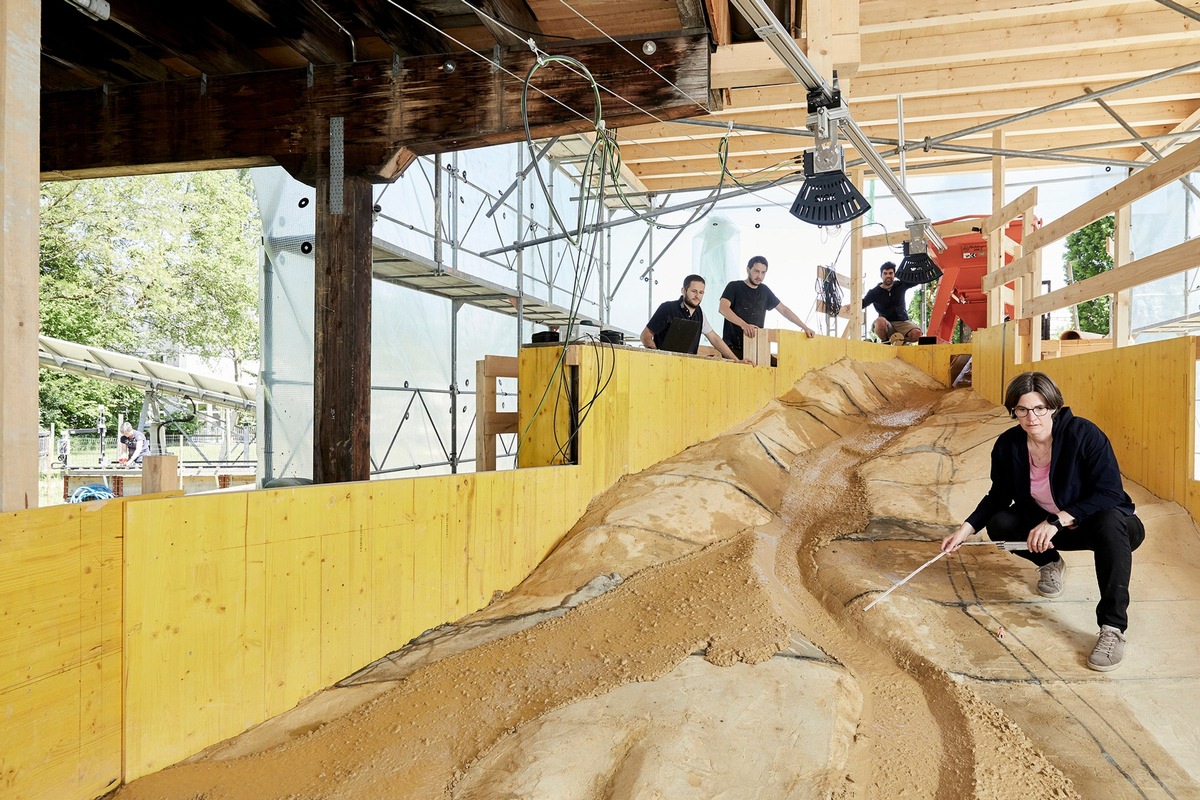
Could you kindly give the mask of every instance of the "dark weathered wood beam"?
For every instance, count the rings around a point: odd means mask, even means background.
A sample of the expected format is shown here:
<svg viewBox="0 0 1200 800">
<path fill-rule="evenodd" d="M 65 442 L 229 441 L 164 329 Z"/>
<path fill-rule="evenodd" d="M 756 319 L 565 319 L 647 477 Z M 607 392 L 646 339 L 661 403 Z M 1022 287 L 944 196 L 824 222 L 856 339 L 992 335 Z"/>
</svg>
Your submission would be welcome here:
<svg viewBox="0 0 1200 800">
<path fill-rule="evenodd" d="M 359 20 L 369 29 L 374 31 L 401 56 L 427 55 L 447 53 L 455 49 L 436 27 L 424 24 L 403 11 L 381 0 L 352 0 L 351 4 Z M 421 19 L 427 18 L 419 10 L 411 9 Z M 410 7 L 411 3 L 401 2 L 401 6 Z"/>
<path fill-rule="evenodd" d="M 242 15 L 235 20 L 220 20 L 217 15 L 226 7 L 220 3 L 182 2 L 164 2 L 160 0 L 122 0 L 111 4 L 110 19 L 159 47 L 172 53 L 184 63 L 205 74 L 235 74 L 273 68 L 271 64 L 246 43 L 262 36 L 261 29 L 254 28 L 255 38 L 245 29 L 260 23 Z M 226 16 L 235 17 L 226 10 Z"/>
<path fill-rule="evenodd" d="M 271 27 L 281 40 L 310 62 L 321 64 L 349 62 L 353 60 L 351 37 L 326 14 L 310 3 L 287 0 L 228 0 L 231 6 Z"/>
<path fill-rule="evenodd" d="M 541 28 L 533 12 L 524 0 L 468 0 L 471 6 L 475 8 L 479 19 L 501 46 L 521 45 L 530 37 L 540 44 L 543 39 Z"/>
<path fill-rule="evenodd" d="M 241 158 L 259 164 L 267 156 L 311 184 L 328 149 L 328 118 L 345 118 L 345 161 L 348 174 L 389 181 L 399 173 L 394 156 L 446 152 L 521 140 L 524 136 L 520 101 L 523 79 L 535 58 L 526 46 L 502 53 L 503 71 L 472 54 L 404 58 L 394 71 L 392 62 L 364 62 L 232 76 L 209 76 L 206 83 L 193 79 L 165 83 L 47 94 L 42 99 L 42 170 L 44 179 L 95 177 L 139 172 L 217 159 L 227 166 Z M 611 128 L 700 114 L 708 94 L 708 38 L 704 33 L 657 37 L 658 51 L 645 60 L 664 77 L 655 75 L 617 44 L 602 42 L 554 47 L 588 65 L 597 81 L 613 93 L 601 91 L 603 120 Z M 566 67 L 550 66 L 538 71 L 527 99 L 530 126 L 536 138 L 592 130 L 593 101 L 591 87 Z"/>
<path fill-rule="evenodd" d="M 101 83 L 160 82 L 173 80 L 183 77 L 141 51 L 136 37 L 118 26 L 95 24 L 73 9 L 66 2 L 42 3 L 42 51 L 44 59 L 50 59 L 71 71 L 87 76 L 88 80 L 76 82 L 75 86 L 89 82 Z"/>
<path fill-rule="evenodd" d="M 347 177 L 339 183 L 340 207 L 331 206 L 330 188 L 336 182 L 324 173 L 316 182 L 314 273 L 315 306 L 314 333 L 314 480 L 317 484 L 370 479 L 370 398 L 373 185 L 361 177 Z"/>
</svg>

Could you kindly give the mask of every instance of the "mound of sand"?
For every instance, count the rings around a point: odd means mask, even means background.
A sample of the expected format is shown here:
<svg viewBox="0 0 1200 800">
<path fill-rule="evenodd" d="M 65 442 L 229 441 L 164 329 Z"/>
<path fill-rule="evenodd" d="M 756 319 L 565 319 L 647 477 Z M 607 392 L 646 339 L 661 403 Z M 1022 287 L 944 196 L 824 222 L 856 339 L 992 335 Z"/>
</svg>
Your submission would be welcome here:
<svg viewBox="0 0 1200 800">
<path fill-rule="evenodd" d="M 556 551 L 520 586 L 476 615 L 429 633 L 285 714 L 184 764 L 138 780 L 118 793 L 119 798 L 554 798 L 926 798 L 1197 797 L 1197 713 L 1171 703 L 1168 685 L 1146 678 L 1153 659 L 1133 643 L 1128 665 L 1114 677 L 1087 672 L 1082 661 L 1094 632 L 1086 621 L 1096 597 L 1085 554 L 1070 554 L 1067 595 L 1051 603 L 1030 593 L 1031 569 L 991 547 L 971 547 L 939 563 L 868 612 L 865 603 L 938 552 L 935 541 L 967 514 L 986 487 L 991 442 L 1012 420 L 967 390 L 946 392 L 921 372 L 894 361 L 877 364 L 841 362 L 807 377 L 740 427 L 622 481 L 596 500 Z M 1130 486 L 1154 543 L 1135 558 L 1174 570 L 1158 592 L 1194 604 L 1200 582 L 1196 528 L 1182 511 Z M 1194 670 L 1180 651 L 1171 686 L 1190 688 Z"/>
</svg>

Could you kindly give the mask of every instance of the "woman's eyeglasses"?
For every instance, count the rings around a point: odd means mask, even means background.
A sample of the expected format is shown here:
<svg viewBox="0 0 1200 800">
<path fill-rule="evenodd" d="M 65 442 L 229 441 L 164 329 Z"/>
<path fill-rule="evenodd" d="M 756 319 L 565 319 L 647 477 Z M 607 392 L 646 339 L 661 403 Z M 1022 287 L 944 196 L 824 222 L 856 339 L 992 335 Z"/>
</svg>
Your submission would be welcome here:
<svg viewBox="0 0 1200 800">
<path fill-rule="evenodd" d="M 1050 409 L 1045 406 L 1039 405 L 1032 408 L 1028 408 L 1020 406 L 1015 406 L 1013 410 L 1016 416 L 1020 418 L 1025 418 L 1032 412 L 1035 417 L 1044 417 Z"/>
</svg>

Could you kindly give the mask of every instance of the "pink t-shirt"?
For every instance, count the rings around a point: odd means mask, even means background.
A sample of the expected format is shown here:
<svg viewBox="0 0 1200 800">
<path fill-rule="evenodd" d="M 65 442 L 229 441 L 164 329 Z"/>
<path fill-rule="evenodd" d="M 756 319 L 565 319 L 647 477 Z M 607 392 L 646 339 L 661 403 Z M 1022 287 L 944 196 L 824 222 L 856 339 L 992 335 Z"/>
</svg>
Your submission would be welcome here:
<svg viewBox="0 0 1200 800">
<path fill-rule="evenodd" d="M 1050 514 L 1057 514 L 1061 510 L 1055 505 L 1050 486 L 1049 479 L 1050 464 L 1040 467 L 1035 466 L 1031 455 L 1030 460 L 1030 485 L 1031 496 L 1043 510 Z"/>
</svg>

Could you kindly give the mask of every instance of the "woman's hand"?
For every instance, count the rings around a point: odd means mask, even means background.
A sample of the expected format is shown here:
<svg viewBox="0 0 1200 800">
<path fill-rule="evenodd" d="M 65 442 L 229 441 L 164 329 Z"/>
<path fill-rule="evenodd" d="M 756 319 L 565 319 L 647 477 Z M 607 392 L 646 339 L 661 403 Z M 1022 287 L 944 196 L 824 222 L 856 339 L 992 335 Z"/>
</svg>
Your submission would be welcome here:
<svg viewBox="0 0 1200 800">
<path fill-rule="evenodd" d="M 1031 552 L 1041 553 L 1053 548 L 1052 539 L 1059 532 L 1058 528 L 1048 522 L 1043 521 L 1032 529 L 1027 539 L 1027 546 Z"/>
<path fill-rule="evenodd" d="M 976 532 L 972 526 L 965 522 L 953 533 L 942 540 L 941 549 L 942 553 L 949 553 L 955 551 L 962 543 L 967 538 Z"/>
</svg>

